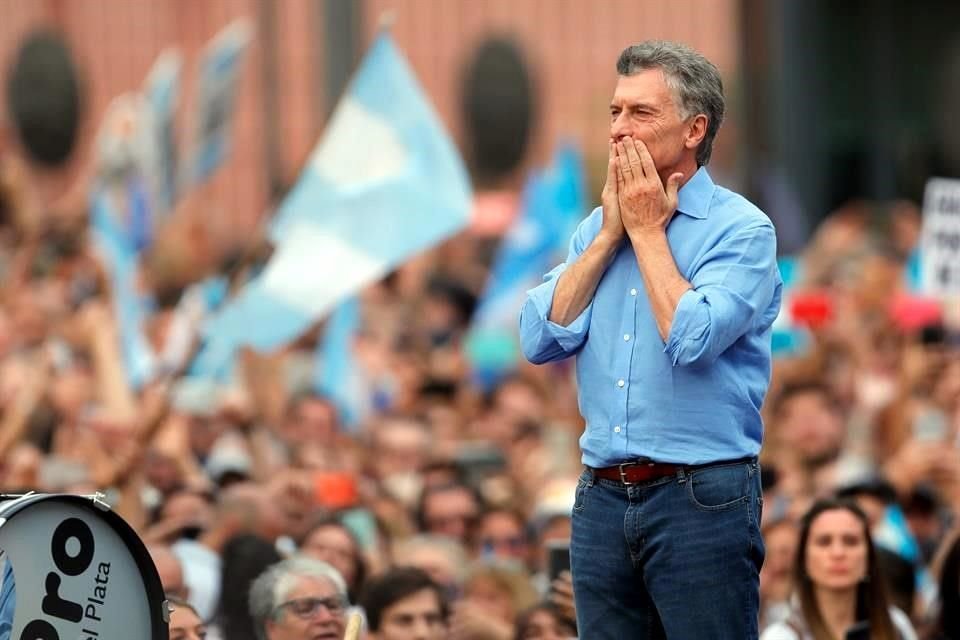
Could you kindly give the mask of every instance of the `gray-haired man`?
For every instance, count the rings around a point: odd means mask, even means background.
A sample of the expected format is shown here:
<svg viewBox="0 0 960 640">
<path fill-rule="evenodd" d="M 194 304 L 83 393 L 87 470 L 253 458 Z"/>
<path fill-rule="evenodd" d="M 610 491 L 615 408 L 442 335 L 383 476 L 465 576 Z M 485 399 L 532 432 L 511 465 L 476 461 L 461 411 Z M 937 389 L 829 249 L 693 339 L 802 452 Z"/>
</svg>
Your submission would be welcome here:
<svg viewBox="0 0 960 640">
<path fill-rule="evenodd" d="M 714 184 L 705 167 L 725 110 L 718 69 L 695 50 L 670 42 L 648 42 L 625 49 L 617 63 L 618 80 L 610 108 L 610 154 L 602 204 L 576 229 L 567 261 L 548 275 L 545 283 L 530 291 L 520 319 L 523 353 L 535 364 L 576 356 L 579 402 L 587 426 L 580 442 L 586 468 L 577 487 L 572 526 L 571 557 L 578 626 L 584 638 L 756 639 L 758 635 L 758 574 L 765 553 L 759 529 L 761 499 L 758 460 L 762 430 L 760 408 L 768 386 L 771 366 L 770 328 L 779 311 L 781 284 L 776 263 L 776 239 L 770 219 L 739 195 Z"/>
<path fill-rule="evenodd" d="M 271 566 L 253 582 L 250 592 L 250 610 L 258 637 L 262 640 L 342 640 L 345 631 L 348 602 L 346 584 L 336 569 L 324 562 L 300 556 L 296 556 Z"/>
</svg>

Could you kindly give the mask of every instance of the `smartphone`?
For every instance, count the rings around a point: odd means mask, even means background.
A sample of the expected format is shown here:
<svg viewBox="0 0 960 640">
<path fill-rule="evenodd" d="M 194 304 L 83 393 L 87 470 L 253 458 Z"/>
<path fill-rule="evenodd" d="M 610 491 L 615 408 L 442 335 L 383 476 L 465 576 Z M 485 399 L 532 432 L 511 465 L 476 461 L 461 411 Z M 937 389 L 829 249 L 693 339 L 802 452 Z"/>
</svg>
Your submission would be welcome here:
<svg viewBox="0 0 960 640">
<path fill-rule="evenodd" d="M 570 571 L 571 566 L 570 561 L 569 544 L 569 540 L 556 540 L 546 542 L 547 554 L 547 570 L 548 578 L 551 583 L 564 571 Z"/>
<path fill-rule="evenodd" d="M 861 621 L 849 628 L 845 633 L 844 640 L 870 640 L 870 628 L 869 623 L 865 621 Z"/>
<path fill-rule="evenodd" d="M 939 324 L 933 324 L 922 327 L 920 333 L 920 341 L 923 346 L 943 346 L 947 341 L 947 333 L 943 325 Z"/>
</svg>

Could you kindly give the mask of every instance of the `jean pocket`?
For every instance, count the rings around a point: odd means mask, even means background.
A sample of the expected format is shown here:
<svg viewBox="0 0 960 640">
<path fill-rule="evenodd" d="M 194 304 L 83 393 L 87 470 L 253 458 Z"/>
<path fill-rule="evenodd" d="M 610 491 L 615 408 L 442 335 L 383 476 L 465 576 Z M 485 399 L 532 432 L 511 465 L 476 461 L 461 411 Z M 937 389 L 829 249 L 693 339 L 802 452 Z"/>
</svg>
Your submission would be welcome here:
<svg viewBox="0 0 960 640">
<path fill-rule="evenodd" d="M 591 482 L 592 477 L 589 471 L 585 470 L 581 474 L 578 480 L 575 492 L 575 498 L 573 508 L 573 512 L 578 512 L 582 511 L 584 507 L 586 494 Z"/>
<path fill-rule="evenodd" d="M 708 511 L 721 511 L 731 509 L 747 502 L 750 498 L 748 465 L 743 463 L 703 468 L 689 473 L 687 482 L 689 499 L 697 509 Z"/>
</svg>

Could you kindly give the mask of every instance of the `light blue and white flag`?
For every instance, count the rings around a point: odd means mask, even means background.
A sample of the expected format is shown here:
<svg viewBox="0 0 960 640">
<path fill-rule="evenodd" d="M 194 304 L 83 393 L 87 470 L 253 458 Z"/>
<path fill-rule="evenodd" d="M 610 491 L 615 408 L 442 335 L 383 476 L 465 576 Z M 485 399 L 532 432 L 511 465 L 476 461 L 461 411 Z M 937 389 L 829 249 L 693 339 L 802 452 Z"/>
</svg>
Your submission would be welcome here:
<svg viewBox="0 0 960 640">
<path fill-rule="evenodd" d="M 529 177 L 522 196 L 520 213 L 501 243 L 483 294 L 473 318 L 467 341 L 467 352 L 479 383 L 485 387 L 493 384 L 500 375 L 514 369 L 519 359 L 518 315 L 528 290 L 539 283 L 546 272 L 566 257 L 569 240 L 586 211 L 585 178 L 580 154 L 571 144 L 560 145 L 550 167 Z"/>
<path fill-rule="evenodd" d="M 405 61 L 387 33 L 377 38 L 347 90 L 295 188 L 281 206 L 270 233 L 276 250 L 261 274 L 205 326 L 204 334 L 233 348 L 246 344 L 260 351 L 271 351 L 293 340 L 342 301 L 412 257 L 447 238 L 467 226 L 472 199 L 464 164 Z"/>
<path fill-rule="evenodd" d="M 157 151 L 153 131 L 153 113 L 144 96 L 134 93 L 125 93 L 114 98 L 108 106 L 96 138 L 95 149 L 95 166 L 100 189 L 105 185 L 115 192 L 122 186 L 126 191 L 122 207 L 117 207 L 116 223 L 118 232 L 126 235 L 125 241 L 138 253 L 152 243 L 155 230 L 154 209 L 154 197 L 157 172 Z"/>
<path fill-rule="evenodd" d="M 249 20 L 241 19 L 233 22 L 218 33 L 210 42 L 203 53 L 198 76 L 195 129 L 193 154 L 187 170 L 191 173 L 182 183 L 188 185 L 200 183 L 208 179 L 223 162 L 230 150 L 231 128 L 235 112 L 244 54 L 253 38 L 253 27 Z"/>
<path fill-rule="evenodd" d="M 102 257 L 110 282 L 115 316 L 117 320 L 123 361 L 128 381 L 134 389 L 138 389 L 151 380 L 156 372 L 156 358 L 143 330 L 144 321 L 150 305 L 150 300 L 139 293 L 137 285 L 138 248 L 122 225 L 124 206 L 135 207 L 134 198 L 131 194 L 125 193 L 122 185 L 113 191 L 103 184 L 97 184 L 91 195 L 91 230 L 97 249 Z"/>
<path fill-rule="evenodd" d="M 161 53 L 145 79 L 142 91 L 152 115 L 150 121 L 152 142 L 157 150 L 156 154 L 154 211 L 159 217 L 165 214 L 173 207 L 177 193 L 177 164 L 178 156 L 174 123 L 180 90 L 180 77 L 182 62 L 179 52 L 174 49 L 168 49 Z"/>
<path fill-rule="evenodd" d="M 328 319 L 324 335 L 317 345 L 314 384 L 314 391 L 330 399 L 337 407 L 341 423 L 349 428 L 356 425 L 364 410 L 364 388 L 363 373 L 357 365 L 354 356 L 354 343 L 360 324 L 360 301 L 355 295 L 338 304 Z"/>
</svg>

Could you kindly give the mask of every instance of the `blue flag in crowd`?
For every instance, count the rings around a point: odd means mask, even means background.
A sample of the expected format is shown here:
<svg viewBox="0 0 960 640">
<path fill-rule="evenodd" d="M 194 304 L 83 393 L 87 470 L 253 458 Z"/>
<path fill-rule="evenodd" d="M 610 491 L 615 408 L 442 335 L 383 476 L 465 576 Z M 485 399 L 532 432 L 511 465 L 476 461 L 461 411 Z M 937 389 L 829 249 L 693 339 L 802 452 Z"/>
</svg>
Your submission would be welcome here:
<svg viewBox="0 0 960 640">
<path fill-rule="evenodd" d="M 904 277 L 907 286 L 907 290 L 912 293 L 921 293 L 923 290 L 923 263 L 921 251 L 918 246 L 910 252 L 904 267 Z"/>
<path fill-rule="evenodd" d="M 893 552 L 912 563 L 916 563 L 920 558 L 919 546 L 910 530 L 903 512 L 899 506 L 895 504 L 886 507 L 882 518 L 875 526 L 873 532 L 874 541 L 877 546 Z"/>
<path fill-rule="evenodd" d="M 236 355 L 226 342 L 208 341 L 201 341 L 197 354 L 190 363 L 187 372 L 188 376 L 200 379 L 228 382 L 232 380 L 235 370 Z M 182 307 L 196 300 L 202 305 L 203 317 L 208 317 L 223 305 L 229 293 L 229 280 L 222 276 L 213 276 L 192 285 L 184 292 L 178 307 Z M 227 347 L 226 353 L 221 351 Z"/>
<path fill-rule="evenodd" d="M 177 196 L 177 157 L 176 134 L 174 124 L 180 86 L 181 57 L 175 50 L 167 50 L 160 55 L 144 82 L 143 93 L 151 112 L 151 140 L 156 150 L 155 190 L 154 211 L 161 216 L 172 208 Z"/>
<path fill-rule="evenodd" d="M 125 227 L 121 207 L 116 206 L 114 196 L 130 208 L 129 215 L 137 215 L 136 185 L 127 185 L 128 192 L 111 194 L 104 185 L 100 185 L 92 192 L 91 213 L 91 230 L 98 249 L 102 256 L 110 280 L 115 313 L 121 342 L 121 350 L 128 381 L 134 389 L 138 389 L 151 380 L 155 371 L 155 356 L 143 332 L 143 323 L 151 302 L 140 295 L 136 284 L 139 248 Z"/>
<path fill-rule="evenodd" d="M 472 200 L 468 178 L 460 157 L 404 59 L 386 33 L 377 38 L 347 90 L 295 188 L 281 206 L 270 233 L 276 250 L 264 270 L 204 326 L 204 335 L 223 344 L 218 351 L 225 353 L 246 344 L 260 351 L 271 351 L 293 340 L 342 301 L 418 254 L 467 226 Z"/>
<path fill-rule="evenodd" d="M 152 244 L 155 234 L 155 222 L 154 215 L 155 209 L 151 202 L 149 188 L 144 179 L 134 175 L 127 179 L 127 195 L 128 217 L 127 232 L 134 252 L 138 255 Z"/>
<path fill-rule="evenodd" d="M 783 256 L 778 259 L 778 266 L 783 284 L 783 300 L 779 314 L 773 324 L 771 332 L 771 340 L 772 356 L 777 357 L 789 357 L 802 354 L 809 348 L 810 338 L 809 332 L 806 328 L 796 325 L 790 316 L 789 305 L 789 298 L 802 278 L 802 264 L 799 258 L 792 256 Z"/>
<path fill-rule="evenodd" d="M 247 20 L 237 20 L 226 27 L 213 38 L 205 50 L 200 65 L 197 95 L 197 110 L 194 155 L 191 161 L 189 183 L 193 184 L 200 183 L 209 178 L 222 163 L 230 150 L 230 130 L 236 106 L 243 57 L 252 39 L 252 26 Z"/>
<path fill-rule="evenodd" d="M 360 302 L 356 296 L 352 296 L 337 306 L 329 318 L 323 338 L 318 342 L 314 386 L 316 392 L 332 400 L 337 407 L 341 423 L 348 427 L 356 424 L 363 410 L 363 403 L 360 372 L 354 361 L 353 352 L 353 344 L 360 322 Z"/>
<path fill-rule="evenodd" d="M 551 166 L 530 176 L 524 188 L 520 212 L 500 246 L 484 291 L 474 315 L 467 343 L 467 352 L 480 384 L 486 388 L 517 365 L 519 351 L 517 317 L 528 289 L 538 284 L 545 273 L 566 257 L 569 241 L 585 212 L 586 202 L 584 172 L 580 155 L 572 145 L 564 144 L 557 150 Z"/>
</svg>

